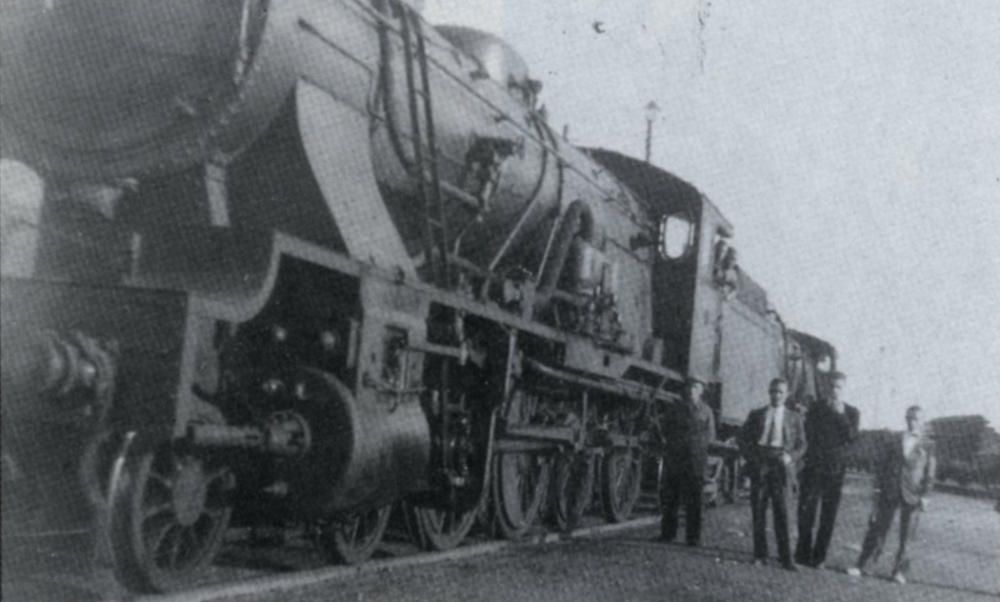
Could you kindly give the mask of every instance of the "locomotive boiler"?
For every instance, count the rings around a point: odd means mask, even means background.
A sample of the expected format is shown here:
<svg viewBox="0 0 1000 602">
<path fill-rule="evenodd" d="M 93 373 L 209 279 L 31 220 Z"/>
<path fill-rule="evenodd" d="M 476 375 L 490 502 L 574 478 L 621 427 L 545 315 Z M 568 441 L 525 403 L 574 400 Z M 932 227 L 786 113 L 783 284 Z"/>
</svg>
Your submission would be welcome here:
<svg viewBox="0 0 1000 602">
<path fill-rule="evenodd" d="M 45 177 L 45 197 L 30 237 L 32 264 L 26 275 L 4 277 L 2 290 L 4 523 L 11 523 L 11 509 L 89 519 L 121 582 L 138 591 L 174 589 L 214 557 L 230 525 L 305 526 L 334 560 L 360 563 L 377 547 L 396 502 L 416 543 L 427 550 L 457 546 L 478 519 L 501 536 L 519 538 L 541 518 L 567 530 L 596 499 L 608 521 L 625 520 L 639 497 L 645 428 L 659 404 L 674 402 L 686 374 L 708 380 L 712 405 L 733 426 L 772 376 L 789 372 L 800 396 L 817 395 L 835 354 L 819 340 L 784 329 L 760 288 L 741 272 L 733 279 L 720 251 L 733 238 L 732 226 L 695 187 L 649 164 L 608 151 L 574 148 L 551 130 L 536 100 L 541 86 L 515 51 L 496 36 L 462 27 L 432 27 L 398 0 L 138 0 L 128 3 L 6 2 L 0 38 L 5 98 L 0 114 L 4 156 L 24 161 Z M 736 477 L 730 447 L 721 442 L 713 481 L 729 492 Z M 74 493 L 33 507 L 38 491 L 67 484 Z"/>
</svg>

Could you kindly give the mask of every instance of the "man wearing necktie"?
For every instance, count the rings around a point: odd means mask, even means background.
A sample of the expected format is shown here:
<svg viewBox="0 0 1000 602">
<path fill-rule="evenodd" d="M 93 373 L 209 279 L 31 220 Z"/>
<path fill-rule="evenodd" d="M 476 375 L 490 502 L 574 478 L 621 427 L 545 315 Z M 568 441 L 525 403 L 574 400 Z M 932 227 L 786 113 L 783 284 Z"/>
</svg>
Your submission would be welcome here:
<svg viewBox="0 0 1000 602">
<path fill-rule="evenodd" d="M 764 565 L 767 561 L 767 548 L 766 525 L 768 503 L 772 508 L 775 533 L 781 565 L 788 570 L 796 571 L 797 567 L 792 560 L 789 542 L 788 523 L 788 500 L 796 466 L 806 450 L 806 442 L 801 414 L 785 407 L 788 389 L 788 383 L 783 378 L 774 378 L 769 385 L 769 405 L 750 412 L 742 428 L 740 438 L 741 451 L 746 459 L 751 481 L 751 500 L 753 531 L 754 565 Z"/>
</svg>

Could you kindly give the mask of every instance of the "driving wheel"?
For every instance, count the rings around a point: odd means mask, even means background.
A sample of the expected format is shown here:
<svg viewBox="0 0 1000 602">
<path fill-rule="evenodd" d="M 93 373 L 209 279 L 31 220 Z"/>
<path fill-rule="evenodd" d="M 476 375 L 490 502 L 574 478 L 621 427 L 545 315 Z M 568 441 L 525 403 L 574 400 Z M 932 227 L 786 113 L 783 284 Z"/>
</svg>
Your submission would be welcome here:
<svg viewBox="0 0 1000 602">
<path fill-rule="evenodd" d="M 234 486 L 234 478 L 228 467 L 207 457 L 178 452 L 168 442 L 150 451 L 138 451 L 128 445 L 113 464 L 109 498 L 110 504 L 109 536 L 113 566 L 118 579 L 131 590 L 145 592 L 169 591 L 190 584 L 191 576 L 211 562 L 220 547 L 231 516 L 230 493 Z"/>
<path fill-rule="evenodd" d="M 350 514 L 330 521 L 320 529 L 320 544 L 332 561 L 352 565 L 361 563 L 370 558 L 381 542 L 387 526 L 392 506 L 390 504 Z"/>
<path fill-rule="evenodd" d="M 554 462 L 551 491 L 550 520 L 557 529 L 563 532 L 568 532 L 576 528 L 592 499 L 594 482 L 594 468 L 593 455 L 584 453 L 573 453 L 558 455 Z"/>
<path fill-rule="evenodd" d="M 625 521 L 630 517 L 640 495 L 642 475 L 642 459 L 641 450 L 637 449 L 614 449 L 605 456 L 602 473 L 601 494 L 602 503 L 605 519 L 609 522 L 616 523 Z"/>
<path fill-rule="evenodd" d="M 497 453 L 494 457 L 492 486 L 493 512 L 500 535 L 507 539 L 517 539 L 522 538 L 536 520 L 544 504 L 549 483 L 551 462 L 547 455 L 533 451 L 511 451 Z M 534 410 L 531 401 L 522 391 L 516 390 L 509 403 L 507 414 L 507 425 L 529 424 Z"/>
<path fill-rule="evenodd" d="M 412 539 L 421 549 L 429 551 L 443 551 L 455 548 L 460 544 L 470 531 L 477 518 L 477 508 L 472 508 L 465 511 L 418 506 L 404 502 L 403 506 L 408 530 Z"/>
</svg>

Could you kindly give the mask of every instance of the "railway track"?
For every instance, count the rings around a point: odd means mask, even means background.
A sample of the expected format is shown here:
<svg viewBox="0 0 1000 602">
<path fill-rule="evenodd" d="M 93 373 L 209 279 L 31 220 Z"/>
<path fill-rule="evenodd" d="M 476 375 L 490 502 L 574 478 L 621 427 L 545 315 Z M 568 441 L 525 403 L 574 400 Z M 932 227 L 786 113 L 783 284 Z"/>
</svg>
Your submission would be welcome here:
<svg viewBox="0 0 1000 602">
<path fill-rule="evenodd" d="M 580 527 L 568 533 L 547 532 L 540 526 L 518 541 L 491 539 L 478 529 L 460 547 L 443 552 L 422 552 L 411 541 L 402 524 L 392 524 L 374 558 L 359 565 L 331 565 L 305 533 L 288 532 L 281 536 L 242 529 L 233 529 L 214 564 L 192 581 L 188 589 L 164 595 L 132 596 L 115 581 L 110 568 L 96 556 L 85 531 L 75 532 L 69 536 L 38 538 L 4 538 L 3 600 L 14 602 L 52 602 L 70 600 L 81 602 L 196 602 L 226 599 L 242 595 L 270 592 L 275 595 L 318 584 L 342 582 L 370 574 L 479 556 L 518 546 L 526 547 L 647 527 L 659 520 L 655 513 L 655 496 L 647 493 L 641 497 L 634 519 L 619 523 L 604 523 L 598 511 L 584 516 Z"/>
<path fill-rule="evenodd" d="M 539 533 L 517 542 L 502 540 L 477 541 L 446 552 L 416 553 L 395 557 L 373 560 L 358 566 L 337 566 L 299 571 L 292 574 L 269 575 L 235 583 L 223 583 L 205 586 L 171 595 L 147 596 L 136 598 L 134 602 L 207 602 L 242 595 L 267 592 L 275 594 L 307 586 L 325 583 L 335 583 L 364 575 L 419 565 L 451 561 L 492 553 L 515 546 L 530 546 L 577 538 L 594 536 L 647 527 L 656 523 L 660 519 L 654 515 L 645 515 L 618 524 L 599 524 L 582 527 L 568 533 Z"/>
</svg>

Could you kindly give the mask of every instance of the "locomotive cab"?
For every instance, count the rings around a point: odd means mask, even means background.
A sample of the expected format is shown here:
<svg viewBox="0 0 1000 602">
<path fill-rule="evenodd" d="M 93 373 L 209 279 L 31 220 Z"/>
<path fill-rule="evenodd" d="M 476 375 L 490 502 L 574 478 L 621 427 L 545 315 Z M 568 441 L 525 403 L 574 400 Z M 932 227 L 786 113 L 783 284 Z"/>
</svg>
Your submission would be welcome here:
<svg viewBox="0 0 1000 602">
<path fill-rule="evenodd" d="M 703 261 L 701 240 L 706 237 L 706 228 L 702 221 L 706 201 L 694 186 L 669 173 L 647 163 L 608 150 L 594 149 L 590 154 L 611 171 L 639 196 L 645 199 L 651 208 L 653 222 L 656 226 L 656 240 L 638 239 L 632 241 L 633 248 L 650 247 L 652 251 L 650 263 L 652 322 L 650 342 L 644 346 L 646 359 L 683 374 L 692 370 L 691 344 L 695 339 L 696 286 Z"/>
</svg>

